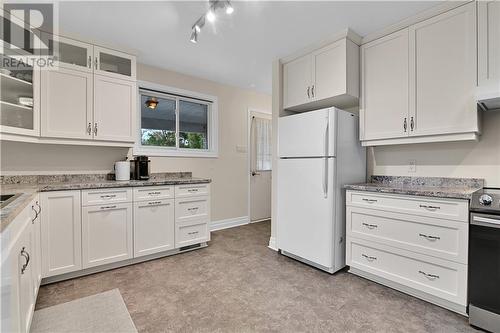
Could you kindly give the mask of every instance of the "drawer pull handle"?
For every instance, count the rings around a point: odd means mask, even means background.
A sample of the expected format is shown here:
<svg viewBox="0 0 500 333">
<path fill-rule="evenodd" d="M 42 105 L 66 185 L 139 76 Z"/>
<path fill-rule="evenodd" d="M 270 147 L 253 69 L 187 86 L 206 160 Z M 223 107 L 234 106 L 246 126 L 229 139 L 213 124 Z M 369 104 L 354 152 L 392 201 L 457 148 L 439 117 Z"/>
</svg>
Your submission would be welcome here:
<svg viewBox="0 0 500 333">
<path fill-rule="evenodd" d="M 108 199 L 116 197 L 116 195 L 101 195 L 100 197 L 104 199 Z"/>
<path fill-rule="evenodd" d="M 188 192 L 198 192 L 198 189 L 194 188 L 195 189 L 188 189 Z"/>
<path fill-rule="evenodd" d="M 161 201 L 155 201 L 151 202 L 148 202 L 148 205 L 154 205 L 161 204 Z"/>
<path fill-rule="evenodd" d="M 195 232 L 188 232 L 188 235 L 194 235 L 200 233 L 197 231 L 193 231 Z"/>
<path fill-rule="evenodd" d="M 199 209 L 199 207 L 194 207 L 186 209 L 191 212 L 191 211 L 195 211 Z"/>
<path fill-rule="evenodd" d="M 419 207 L 424 208 L 430 210 L 438 210 L 441 208 L 438 206 L 423 205 L 419 205 Z"/>
<path fill-rule="evenodd" d="M 377 228 L 378 226 L 379 225 L 364 223 L 362 223 L 362 225 L 367 227 L 367 228 L 372 230 L 373 229 Z"/>
<path fill-rule="evenodd" d="M 362 198 L 362 200 L 369 203 L 373 203 L 379 201 L 375 199 Z"/>
<path fill-rule="evenodd" d="M 25 250 L 25 247 L 22 247 L 20 254 L 20 255 L 24 257 L 26 261 L 25 262 L 22 266 L 21 270 L 21 274 L 25 274 L 24 273 L 27 268 L 30 261 L 30 257 L 29 253 Z"/>
<path fill-rule="evenodd" d="M 372 256 L 369 256 L 365 254 L 362 254 L 363 257 L 367 259 L 367 260 L 371 262 L 372 261 L 377 260 L 377 258 Z"/>
<path fill-rule="evenodd" d="M 162 193 L 157 191 L 155 192 L 149 192 L 148 195 L 159 195 Z"/>
<path fill-rule="evenodd" d="M 437 275 L 431 274 L 426 273 L 422 271 L 419 271 L 419 273 L 423 275 L 429 279 L 432 280 L 438 279 L 441 278 Z"/>
<path fill-rule="evenodd" d="M 437 236 L 427 235 L 420 233 L 419 236 L 422 237 L 423 237 L 431 241 L 440 240 L 440 237 Z"/>
<path fill-rule="evenodd" d="M 102 210 L 107 209 L 113 209 L 117 207 L 115 206 L 103 206 L 99 208 Z"/>
</svg>

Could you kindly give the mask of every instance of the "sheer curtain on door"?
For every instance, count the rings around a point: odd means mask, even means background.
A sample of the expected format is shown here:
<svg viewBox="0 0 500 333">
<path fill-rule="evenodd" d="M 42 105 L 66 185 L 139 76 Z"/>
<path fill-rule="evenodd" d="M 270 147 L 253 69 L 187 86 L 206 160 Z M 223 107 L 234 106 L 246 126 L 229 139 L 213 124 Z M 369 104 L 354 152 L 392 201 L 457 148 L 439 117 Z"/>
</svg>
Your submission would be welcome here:
<svg viewBox="0 0 500 333">
<path fill-rule="evenodd" d="M 252 133 L 251 131 L 252 138 L 252 165 L 253 171 L 270 171 L 272 167 L 271 163 L 272 157 L 272 150 L 271 143 L 272 145 L 271 134 L 272 136 L 271 120 L 256 117 L 252 117 Z"/>
</svg>

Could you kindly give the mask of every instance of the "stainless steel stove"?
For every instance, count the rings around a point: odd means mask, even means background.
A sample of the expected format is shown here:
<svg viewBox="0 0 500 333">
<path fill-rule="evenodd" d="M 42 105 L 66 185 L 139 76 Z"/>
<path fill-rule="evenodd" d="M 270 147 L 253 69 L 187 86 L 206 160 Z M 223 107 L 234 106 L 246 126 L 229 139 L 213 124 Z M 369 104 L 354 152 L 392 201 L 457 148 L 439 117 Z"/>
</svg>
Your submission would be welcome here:
<svg viewBox="0 0 500 333">
<path fill-rule="evenodd" d="M 495 333 L 500 333 L 500 188 L 485 188 L 473 194 L 470 209 L 469 252 L 469 277 L 468 281 L 469 301 L 469 320 L 470 324 Z"/>
</svg>

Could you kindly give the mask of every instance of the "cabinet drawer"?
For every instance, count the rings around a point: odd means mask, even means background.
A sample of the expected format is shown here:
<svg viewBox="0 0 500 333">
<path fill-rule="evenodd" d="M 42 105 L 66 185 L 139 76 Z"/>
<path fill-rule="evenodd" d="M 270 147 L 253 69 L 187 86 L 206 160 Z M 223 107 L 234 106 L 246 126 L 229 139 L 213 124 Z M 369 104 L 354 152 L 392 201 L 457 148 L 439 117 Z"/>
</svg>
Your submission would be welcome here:
<svg viewBox="0 0 500 333">
<path fill-rule="evenodd" d="M 367 272 L 395 282 L 452 302 L 464 306 L 466 305 L 467 283 L 467 265 L 456 263 L 398 249 L 388 246 L 348 237 L 347 240 L 347 259 L 348 265 Z"/>
<path fill-rule="evenodd" d="M 456 199 L 443 199 L 405 195 L 396 195 L 376 194 L 369 192 L 360 192 L 348 191 L 346 201 L 348 205 L 362 207 L 368 207 L 379 210 L 385 210 L 423 216 L 446 219 L 461 221 L 468 223 L 468 201 Z"/>
<path fill-rule="evenodd" d="M 208 222 L 201 222 L 193 224 L 185 225 L 176 225 L 175 238 L 175 244 L 176 248 L 200 243 L 205 242 L 210 240 L 210 235 L 208 229 Z"/>
<path fill-rule="evenodd" d="M 82 191 L 82 205 L 85 206 L 94 205 L 98 205 L 110 203 L 132 202 L 132 188 L 124 188 L 112 189 L 106 188 L 108 189 L 96 190 L 86 190 Z"/>
<path fill-rule="evenodd" d="M 202 196 L 204 197 L 200 197 L 181 199 L 175 199 L 175 219 L 177 223 L 181 223 L 193 221 L 199 221 L 201 220 L 206 222 L 209 220 L 210 212 L 209 201 L 207 196 Z"/>
<path fill-rule="evenodd" d="M 468 225 L 457 221 L 443 220 L 397 213 L 379 211 L 375 210 L 353 207 L 347 207 L 346 213 L 347 229 L 347 234 L 354 237 L 386 244 L 392 246 L 465 264 L 467 264 L 468 248 Z"/>
<path fill-rule="evenodd" d="M 208 184 L 189 184 L 185 185 L 179 185 L 175 186 L 175 198 L 192 197 L 196 196 L 209 195 L 210 193 L 210 185 Z"/>
<path fill-rule="evenodd" d="M 133 188 L 133 195 L 134 201 L 143 201 L 157 199 L 168 199 L 174 197 L 174 186 L 153 186 L 155 187 Z"/>
</svg>

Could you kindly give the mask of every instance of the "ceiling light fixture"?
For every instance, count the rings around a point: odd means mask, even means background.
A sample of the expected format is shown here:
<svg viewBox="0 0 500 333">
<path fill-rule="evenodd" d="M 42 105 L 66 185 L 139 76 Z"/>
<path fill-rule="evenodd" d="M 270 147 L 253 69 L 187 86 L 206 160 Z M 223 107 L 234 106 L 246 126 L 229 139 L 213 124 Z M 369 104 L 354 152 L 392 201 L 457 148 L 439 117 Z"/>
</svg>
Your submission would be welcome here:
<svg viewBox="0 0 500 333">
<path fill-rule="evenodd" d="M 219 9 L 225 10 L 226 14 L 230 15 L 234 12 L 234 8 L 229 0 L 209 0 L 209 8 L 207 12 L 198 19 L 192 27 L 192 31 L 190 39 L 191 42 L 196 43 L 198 39 L 198 35 L 205 24 L 205 20 L 208 20 L 210 22 L 215 22 L 217 17 L 216 14 Z"/>
<path fill-rule="evenodd" d="M 155 98 L 153 97 L 149 99 L 145 102 L 145 105 L 149 108 L 155 110 L 153 109 L 157 109 L 156 108 L 159 103 L 159 101 Z"/>
</svg>

